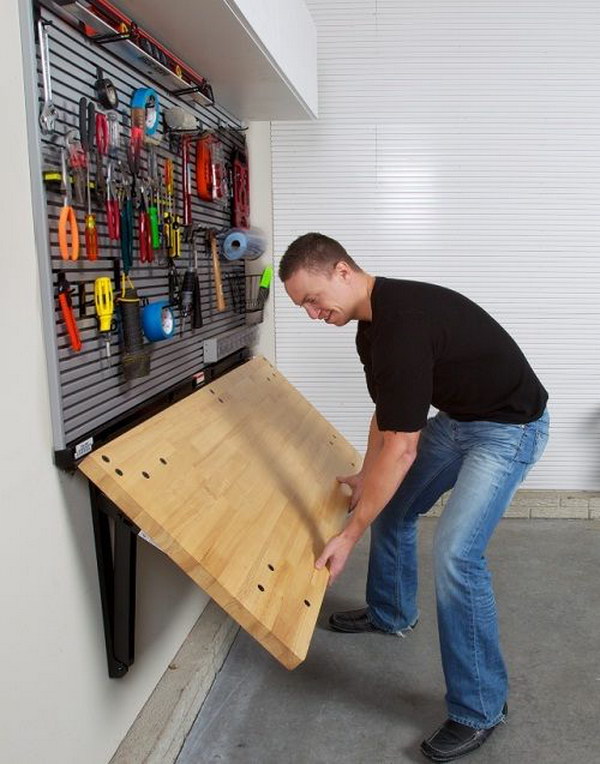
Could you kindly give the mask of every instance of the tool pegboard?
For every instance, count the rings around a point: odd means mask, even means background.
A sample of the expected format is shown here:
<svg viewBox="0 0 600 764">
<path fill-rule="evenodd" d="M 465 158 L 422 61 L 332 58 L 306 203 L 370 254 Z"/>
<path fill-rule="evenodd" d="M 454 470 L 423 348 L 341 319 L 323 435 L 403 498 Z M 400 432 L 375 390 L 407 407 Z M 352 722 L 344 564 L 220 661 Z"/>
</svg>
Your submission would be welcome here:
<svg viewBox="0 0 600 764">
<path fill-rule="evenodd" d="M 49 83 L 55 115 L 53 132 L 40 128 L 38 146 L 46 222 L 45 248 L 39 254 L 44 285 L 46 332 L 52 393 L 55 459 L 59 466 L 69 467 L 109 434 L 123 429 L 134 416 L 202 383 L 207 374 L 216 374 L 204 361 L 204 343 L 246 325 L 246 317 L 235 307 L 230 285 L 244 283 L 244 261 L 217 258 L 217 269 L 210 246 L 241 217 L 234 208 L 233 174 L 244 170 L 245 142 L 242 122 L 219 106 L 208 82 L 190 83 L 179 70 L 173 79 L 131 63 L 123 47 L 89 35 L 89 25 L 73 23 L 56 6 L 83 7 L 84 3 L 45 2 L 32 5 L 38 84 L 37 121 L 47 101 Z M 150 340 L 145 334 L 132 353 L 126 343 L 128 301 L 121 302 L 122 297 L 142 300 L 137 310 L 155 304 L 149 315 L 165 338 Z M 207 195 L 200 162 L 196 174 L 196 153 L 203 151 L 198 139 L 212 140 L 223 160 L 212 168 L 214 184 L 215 166 L 223 175 L 222 192 Z M 202 323 L 180 294 L 186 271 L 194 271 L 195 261 Z M 79 255 L 76 260 L 65 202 L 67 187 L 70 191 L 79 235 Z M 89 170 L 78 167 L 81 140 L 92 139 L 85 159 Z M 95 135 L 80 134 L 81 125 L 97 127 Z M 173 195 L 169 197 L 168 164 L 172 163 Z M 148 61 L 160 59 L 162 51 L 149 49 Z M 111 129 L 109 147 L 102 146 L 105 127 Z M 133 234 L 131 252 L 126 245 L 128 224 Z M 103 195 L 120 205 L 111 213 Z M 180 233 L 180 255 L 176 252 L 174 227 Z M 76 329 L 68 326 L 69 300 Z M 132 217 L 123 214 L 131 197 Z M 113 294 L 112 318 L 108 297 L 106 289 Z M 189 183 L 188 210 L 183 192 Z M 94 221 L 98 256 L 94 256 Z M 237 363 L 248 354 L 241 348 Z M 182 158 L 188 152 L 187 170 Z M 84 238 L 88 222 L 89 242 Z M 219 268 L 223 291 L 219 287 Z"/>
</svg>

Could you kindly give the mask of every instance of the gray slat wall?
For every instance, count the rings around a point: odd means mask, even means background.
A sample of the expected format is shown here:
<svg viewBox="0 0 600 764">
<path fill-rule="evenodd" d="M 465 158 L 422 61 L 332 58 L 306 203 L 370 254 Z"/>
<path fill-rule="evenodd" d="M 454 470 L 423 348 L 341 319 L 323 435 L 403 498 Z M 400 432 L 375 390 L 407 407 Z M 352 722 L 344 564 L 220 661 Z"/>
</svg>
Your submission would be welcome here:
<svg viewBox="0 0 600 764">
<path fill-rule="evenodd" d="M 174 309 L 177 322 L 176 337 L 151 344 L 151 372 L 149 376 L 126 383 L 120 372 L 120 352 L 117 332 L 112 335 L 111 358 L 107 359 L 97 327 L 94 304 L 94 281 L 98 276 L 113 276 L 113 258 L 121 256 L 119 242 L 111 242 L 108 237 L 105 211 L 93 204 L 99 236 L 99 258 L 95 261 L 86 260 L 84 242 L 84 207 L 73 202 L 77 215 L 80 239 L 80 257 L 78 261 L 62 261 L 58 244 L 58 219 L 63 201 L 62 194 L 46 192 L 46 201 L 50 251 L 39 255 L 49 257 L 51 264 L 55 346 L 47 351 L 56 355 L 60 411 L 53 411 L 55 448 L 59 450 L 74 443 L 105 423 L 133 409 L 181 381 L 189 379 L 204 366 L 203 341 L 245 324 L 244 316 L 234 312 L 227 281 L 230 275 L 242 276 L 245 270 L 242 263 L 221 262 L 227 307 L 224 313 L 217 312 L 209 250 L 201 237 L 198 249 L 204 327 L 192 331 L 189 318 L 181 337 L 178 309 Z M 243 148 L 244 142 L 241 122 L 218 106 L 201 107 L 173 96 L 158 84 L 144 78 L 111 52 L 110 45 L 101 48 L 43 7 L 42 17 L 53 23 L 48 26 L 53 95 L 53 99 L 59 111 L 58 136 L 43 137 L 40 148 L 43 167 L 60 166 L 60 149 L 66 129 L 78 127 L 78 102 L 82 95 L 93 101 L 97 65 L 118 89 L 121 127 L 121 157 L 126 168 L 126 150 L 129 134 L 129 105 L 132 92 L 139 87 L 153 87 L 159 95 L 161 111 L 170 106 L 180 106 L 195 113 L 204 128 L 223 128 L 220 134 L 228 155 L 234 147 Z M 137 218 L 134 214 L 134 264 L 130 274 L 140 296 L 149 300 L 168 299 L 167 269 L 157 264 L 157 252 L 151 265 L 140 263 L 137 242 Z M 56 298 L 57 272 L 63 269 L 72 287 L 73 306 L 83 345 L 80 352 L 72 351 Z M 224 229 L 230 226 L 230 207 L 201 201 L 196 194 L 194 152 L 192 144 L 192 220 L 195 225 Z M 182 217 L 181 195 L 182 179 L 180 156 L 170 152 L 161 117 L 159 132 L 164 134 L 157 151 L 161 176 L 166 157 L 174 160 L 176 212 Z M 182 256 L 176 261 L 181 281 L 187 265 L 193 263 L 191 246 L 182 241 Z M 81 319 L 77 289 L 80 282 L 86 283 L 87 316 Z M 39 44 L 36 48 L 40 107 L 44 103 Z M 92 158 L 91 177 L 95 175 L 95 164 Z M 142 168 L 146 165 L 143 151 Z"/>
</svg>

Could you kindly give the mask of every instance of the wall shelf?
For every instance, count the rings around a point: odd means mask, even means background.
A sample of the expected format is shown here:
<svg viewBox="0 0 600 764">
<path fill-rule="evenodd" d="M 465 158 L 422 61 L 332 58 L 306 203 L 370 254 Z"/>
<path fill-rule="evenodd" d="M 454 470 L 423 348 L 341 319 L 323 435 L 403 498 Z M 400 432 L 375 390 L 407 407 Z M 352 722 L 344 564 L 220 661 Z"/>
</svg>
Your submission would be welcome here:
<svg viewBox="0 0 600 764">
<path fill-rule="evenodd" d="M 317 118 L 317 87 L 316 31 L 310 14 L 303 0 L 205 0 L 201 3 L 194 0 L 116 0 L 115 5 L 209 81 L 214 89 L 215 98 L 229 111 L 244 120 L 299 120 Z"/>
</svg>

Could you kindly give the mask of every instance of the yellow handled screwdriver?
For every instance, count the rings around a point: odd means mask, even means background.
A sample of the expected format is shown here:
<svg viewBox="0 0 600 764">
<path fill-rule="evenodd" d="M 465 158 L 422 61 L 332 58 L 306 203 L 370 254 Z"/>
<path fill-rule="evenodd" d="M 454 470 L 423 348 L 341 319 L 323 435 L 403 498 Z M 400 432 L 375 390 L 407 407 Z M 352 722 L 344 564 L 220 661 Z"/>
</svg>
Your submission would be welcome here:
<svg viewBox="0 0 600 764">
<path fill-rule="evenodd" d="M 114 299 L 112 281 L 110 277 L 100 277 L 95 280 L 94 287 L 94 294 L 96 311 L 98 322 L 100 332 L 105 335 L 107 358 L 110 358 L 110 335 L 113 329 Z"/>
</svg>

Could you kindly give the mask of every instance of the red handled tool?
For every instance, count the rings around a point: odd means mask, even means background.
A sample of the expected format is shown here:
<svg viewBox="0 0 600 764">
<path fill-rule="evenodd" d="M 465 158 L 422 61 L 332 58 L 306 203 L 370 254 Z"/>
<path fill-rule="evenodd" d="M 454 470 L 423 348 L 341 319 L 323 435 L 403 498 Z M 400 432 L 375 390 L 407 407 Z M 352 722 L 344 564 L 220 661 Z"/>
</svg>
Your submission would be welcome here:
<svg viewBox="0 0 600 764">
<path fill-rule="evenodd" d="M 197 191 L 198 195 L 202 200 L 210 202 L 213 198 L 212 193 L 212 160 L 210 146 L 211 136 L 205 136 L 197 140 L 196 147 L 196 177 Z"/>
<path fill-rule="evenodd" d="M 103 158 L 107 155 L 109 143 L 109 125 L 107 115 L 96 111 L 95 118 L 96 150 L 95 154 L 96 166 L 95 194 L 98 205 L 104 204 L 107 199 L 107 185 L 104 173 L 103 162 Z"/>
<path fill-rule="evenodd" d="M 242 151 L 235 149 L 232 155 L 232 170 L 233 184 L 232 207 L 232 226 L 240 228 L 250 228 L 249 184 L 248 163 L 246 155 Z"/>
<path fill-rule="evenodd" d="M 152 245 L 150 218 L 148 212 L 148 207 L 146 201 L 146 190 L 144 186 L 140 185 L 139 225 L 139 239 L 140 261 L 144 263 L 149 263 L 153 261 L 154 257 Z"/>
<path fill-rule="evenodd" d="M 72 290 L 64 272 L 59 271 L 58 276 L 58 287 L 57 291 L 59 304 L 63 320 L 66 326 L 71 346 L 71 348 L 77 352 L 81 350 L 82 344 L 72 308 L 71 292 Z"/>
<path fill-rule="evenodd" d="M 115 161 L 111 159 L 108 164 L 107 177 L 107 192 L 106 205 L 108 232 L 110 240 L 120 240 L 120 213 L 116 180 L 114 177 L 115 171 Z"/>
</svg>

